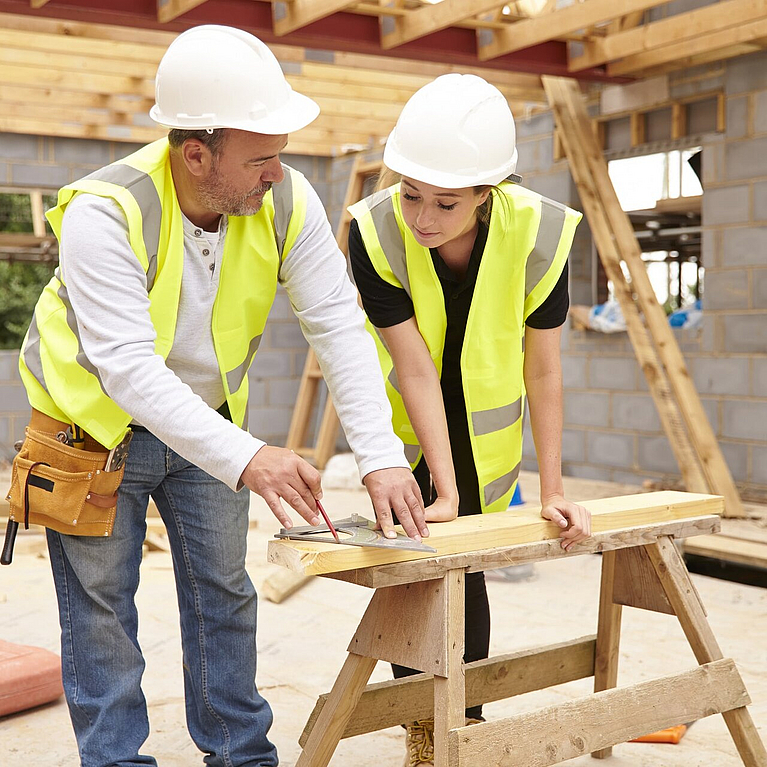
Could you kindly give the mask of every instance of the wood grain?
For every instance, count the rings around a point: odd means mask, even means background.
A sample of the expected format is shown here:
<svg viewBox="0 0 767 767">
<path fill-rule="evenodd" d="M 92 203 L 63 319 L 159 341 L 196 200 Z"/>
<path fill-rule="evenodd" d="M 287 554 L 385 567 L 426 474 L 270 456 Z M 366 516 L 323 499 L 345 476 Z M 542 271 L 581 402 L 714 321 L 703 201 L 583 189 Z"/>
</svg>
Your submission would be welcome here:
<svg viewBox="0 0 767 767">
<path fill-rule="evenodd" d="M 558 526 L 540 517 L 539 509 L 533 508 L 489 514 L 460 517 L 452 522 L 431 525 L 428 543 L 437 549 L 437 556 L 484 551 L 517 544 L 558 540 Z M 596 533 L 628 527 L 662 522 L 722 512 L 722 498 L 716 496 L 668 491 L 586 501 L 582 503 L 592 513 L 592 529 Z M 270 561 L 305 574 L 321 574 L 435 557 L 435 554 L 285 540 L 274 540 L 269 543 L 267 556 Z"/>
</svg>

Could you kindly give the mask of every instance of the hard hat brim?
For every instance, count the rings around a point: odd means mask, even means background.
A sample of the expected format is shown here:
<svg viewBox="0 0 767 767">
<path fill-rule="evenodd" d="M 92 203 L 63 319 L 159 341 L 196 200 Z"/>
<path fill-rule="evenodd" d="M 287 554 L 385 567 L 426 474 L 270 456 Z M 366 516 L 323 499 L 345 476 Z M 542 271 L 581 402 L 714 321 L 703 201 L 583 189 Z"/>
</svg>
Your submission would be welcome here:
<svg viewBox="0 0 767 767">
<path fill-rule="evenodd" d="M 319 105 L 309 97 L 291 90 L 288 101 L 281 107 L 267 116 L 255 120 L 221 121 L 204 117 L 197 120 L 186 118 L 182 121 L 172 116 L 163 114 L 156 104 L 150 110 L 150 118 L 163 127 L 187 130 L 214 129 L 228 128 L 269 135 L 289 134 L 303 129 L 316 119 L 320 111 Z"/>
<path fill-rule="evenodd" d="M 481 174 L 458 174 L 445 172 L 419 164 L 403 156 L 391 147 L 391 136 L 384 150 L 383 162 L 386 167 L 403 176 L 435 186 L 450 189 L 457 189 L 483 185 L 495 186 L 513 174 L 516 168 L 518 156 L 516 148 L 511 159 L 501 167 Z"/>
</svg>

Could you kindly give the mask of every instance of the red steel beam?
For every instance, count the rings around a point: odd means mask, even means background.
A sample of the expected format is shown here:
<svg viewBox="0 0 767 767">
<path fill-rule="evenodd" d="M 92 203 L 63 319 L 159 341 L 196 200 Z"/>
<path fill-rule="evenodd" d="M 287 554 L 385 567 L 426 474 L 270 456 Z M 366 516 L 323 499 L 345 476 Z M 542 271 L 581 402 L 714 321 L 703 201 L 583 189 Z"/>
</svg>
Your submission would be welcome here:
<svg viewBox="0 0 767 767">
<path fill-rule="evenodd" d="M 565 42 L 551 41 L 485 61 L 478 60 L 476 52 L 476 32 L 471 29 L 451 27 L 409 42 L 394 49 L 385 50 L 380 47 L 379 18 L 345 12 L 336 13 L 279 38 L 272 31 L 271 3 L 248 0 L 209 0 L 165 25 L 157 21 L 156 0 L 58 0 L 51 0 L 39 9 L 32 9 L 28 0 L 0 0 L 0 12 L 20 14 L 73 21 L 180 32 L 192 26 L 210 23 L 236 26 L 251 32 L 267 43 L 298 46 L 318 50 L 341 51 L 519 72 L 571 77 L 567 67 L 567 47 Z M 632 78 L 607 76 L 605 66 L 580 71 L 574 76 L 579 79 L 612 82 L 626 82 Z"/>
</svg>

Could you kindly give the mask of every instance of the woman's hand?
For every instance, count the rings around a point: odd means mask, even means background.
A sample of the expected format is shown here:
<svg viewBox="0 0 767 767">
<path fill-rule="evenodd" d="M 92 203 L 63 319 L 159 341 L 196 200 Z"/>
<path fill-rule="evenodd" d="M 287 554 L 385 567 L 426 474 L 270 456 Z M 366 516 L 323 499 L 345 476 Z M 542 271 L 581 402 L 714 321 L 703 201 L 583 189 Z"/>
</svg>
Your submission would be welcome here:
<svg viewBox="0 0 767 767">
<path fill-rule="evenodd" d="M 589 511 L 580 505 L 568 501 L 561 495 L 554 495 L 542 500 L 541 516 L 553 522 L 562 528 L 561 537 L 561 545 L 564 550 L 569 552 L 575 544 L 591 536 L 591 515 Z"/>
<path fill-rule="evenodd" d="M 451 497 L 438 496 L 434 502 L 425 509 L 426 522 L 445 522 L 454 520 L 458 515 L 459 498 L 457 494 Z"/>
</svg>

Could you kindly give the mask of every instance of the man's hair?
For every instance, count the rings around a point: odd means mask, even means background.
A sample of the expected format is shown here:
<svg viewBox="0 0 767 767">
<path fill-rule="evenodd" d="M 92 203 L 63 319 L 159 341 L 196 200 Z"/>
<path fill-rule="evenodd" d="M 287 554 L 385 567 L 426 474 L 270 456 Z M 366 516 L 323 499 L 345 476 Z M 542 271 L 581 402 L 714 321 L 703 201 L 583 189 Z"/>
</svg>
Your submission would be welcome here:
<svg viewBox="0 0 767 767">
<path fill-rule="evenodd" d="M 168 134 L 168 140 L 171 148 L 175 149 L 179 149 L 187 139 L 196 139 L 206 146 L 214 157 L 218 157 L 224 146 L 227 136 L 227 132 L 225 128 L 220 129 L 214 129 L 211 134 L 206 130 L 195 130 L 171 129 Z"/>
</svg>

